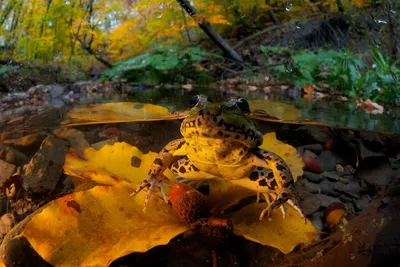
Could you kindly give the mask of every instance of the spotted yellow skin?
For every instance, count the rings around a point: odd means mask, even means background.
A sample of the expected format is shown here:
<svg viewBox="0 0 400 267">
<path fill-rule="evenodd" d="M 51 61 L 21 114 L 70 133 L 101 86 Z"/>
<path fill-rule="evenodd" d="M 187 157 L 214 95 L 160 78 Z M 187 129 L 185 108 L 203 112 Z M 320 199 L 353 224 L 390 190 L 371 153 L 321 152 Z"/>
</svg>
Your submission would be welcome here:
<svg viewBox="0 0 400 267">
<path fill-rule="evenodd" d="M 271 152 L 258 148 L 262 144 L 263 136 L 257 129 L 256 122 L 244 116 L 243 112 L 235 108 L 235 99 L 222 103 L 210 103 L 203 99 L 197 106 L 190 111 L 189 116 L 185 118 L 181 125 L 180 131 L 183 138 L 172 141 L 163 148 L 155 159 L 147 177 L 136 191 L 132 195 L 138 194 L 143 188 L 149 187 L 148 196 L 146 200 L 145 207 L 150 196 L 155 187 L 162 189 L 162 182 L 169 182 L 162 173 L 168 168 L 179 177 L 190 180 L 201 180 L 217 178 L 226 179 L 233 183 L 247 188 L 265 196 L 268 203 L 267 207 L 260 216 L 261 220 L 267 213 L 269 218 L 275 208 L 280 207 L 284 216 L 285 210 L 283 205 L 286 201 L 291 205 L 305 218 L 298 204 L 294 187 L 294 181 L 289 168 L 279 156 Z"/>
</svg>

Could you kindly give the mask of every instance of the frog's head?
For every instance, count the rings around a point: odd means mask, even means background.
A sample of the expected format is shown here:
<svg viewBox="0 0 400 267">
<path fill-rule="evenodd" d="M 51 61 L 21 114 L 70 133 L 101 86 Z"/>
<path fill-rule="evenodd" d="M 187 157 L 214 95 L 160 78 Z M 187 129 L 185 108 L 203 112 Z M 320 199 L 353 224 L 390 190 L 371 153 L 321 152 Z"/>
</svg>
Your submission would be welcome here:
<svg viewBox="0 0 400 267">
<path fill-rule="evenodd" d="M 225 102 L 221 103 L 214 103 L 204 95 L 197 95 L 190 102 L 191 109 L 188 116 L 181 125 L 181 133 L 186 138 L 202 137 L 209 138 L 223 139 L 234 142 L 239 142 L 248 147 L 256 147 L 262 144 L 262 134 L 257 130 L 255 121 L 243 115 L 250 112 L 248 102 L 242 98 L 232 98 Z"/>
</svg>

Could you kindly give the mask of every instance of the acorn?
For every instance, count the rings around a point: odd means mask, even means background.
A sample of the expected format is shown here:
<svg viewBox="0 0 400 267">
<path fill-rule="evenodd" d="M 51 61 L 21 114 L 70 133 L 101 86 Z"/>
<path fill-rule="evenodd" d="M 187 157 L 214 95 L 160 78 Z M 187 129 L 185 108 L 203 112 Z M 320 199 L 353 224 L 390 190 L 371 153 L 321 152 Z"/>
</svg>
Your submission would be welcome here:
<svg viewBox="0 0 400 267">
<path fill-rule="evenodd" d="M 344 227 L 347 223 L 347 221 L 346 217 L 348 213 L 346 206 L 342 203 L 338 202 L 334 202 L 327 207 L 324 213 L 324 218 L 325 226 L 331 231 L 329 232 L 334 232 L 338 227 L 340 228 Z"/>
<path fill-rule="evenodd" d="M 210 211 L 211 209 L 206 196 L 184 183 L 180 183 L 170 188 L 169 195 L 169 201 L 171 202 L 174 214 L 181 220 L 189 224 L 191 229 L 198 233 L 199 233 L 201 240 L 208 245 L 217 246 L 223 245 L 233 234 L 233 224 L 229 219 L 212 216 Z"/>
<path fill-rule="evenodd" d="M 209 217 L 210 215 L 210 209 L 207 203 L 206 197 L 201 193 L 188 185 L 183 183 L 179 183 L 170 188 L 169 195 L 169 201 L 171 202 L 174 214 L 181 220 L 189 224 L 191 224 L 197 221 L 202 218 Z"/>
<path fill-rule="evenodd" d="M 203 218 L 197 221 L 191 225 L 191 228 L 195 230 L 199 233 L 201 237 L 203 242 L 209 245 L 214 246 L 220 246 L 225 244 L 233 235 L 233 225 L 230 219 L 224 218 L 208 217 L 210 218 Z"/>
</svg>

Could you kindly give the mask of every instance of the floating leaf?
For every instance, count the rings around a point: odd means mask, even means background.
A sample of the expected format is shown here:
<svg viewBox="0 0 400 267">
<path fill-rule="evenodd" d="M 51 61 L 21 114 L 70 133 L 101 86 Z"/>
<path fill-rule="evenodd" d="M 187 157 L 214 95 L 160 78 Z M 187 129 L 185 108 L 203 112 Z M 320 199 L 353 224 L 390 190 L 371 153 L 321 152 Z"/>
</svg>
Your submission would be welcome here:
<svg viewBox="0 0 400 267">
<path fill-rule="evenodd" d="M 141 183 L 145 178 L 153 162 L 157 155 L 157 153 L 151 152 L 144 154 L 139 149 L 124 142 L 117 142 L 112 145 L 105 145 L 99 150 L 90 147 L 84 150 L 84 159 L 75 155 L 73 151 L 71 150 L 67 153 L 64 165 L 64 173 L 71 175 L 89 179 L 101 184 L 114 185 L 124 180 L 133 183 Z M 177 181 L 172 172 L 168 169 L 164 173 L 167 177 L 173 181 Z"/>
<path fill-rule="evenodd" d="M 234 233 L 254 242 L 274 247 L 280 250 L 284 253 L 288 253 L 292 251 L 295 246 L 302 243 L 305 244 L 310 244 L 320 233 L 312 224 L 311 222 L 307 220 L 307 224 L 305 224 L 299 213 L 290 206 L 285 203 L 286 211 L 286 216 L 284 219 L 281 212 L 278 208 L 273 213 L 271 222 L 266 218 L 261 221 L 259 220 L 259 216 L 264 208 L 265 209 L 267 205 L 266 203 L 253 203 L 236 212 L 231 218 L 234 226 Z"/>
<path fill-rule="evenodd" d="M 89 124 L 126 122 L 143 121 L 148 121 L 172 119 L 180 118 L 176 116 L 171 115 L 168 109 L 164 107 L 156 105 L 137 102 L 119 102 L 115 103 L 94 104 L 87 107 L 75 107 L 66 115 L 75 122 L 85 122 Z M 78 123 L 64 122 L 64 124 L 72 125 L 79 124 L 85 124 L 85 123 Z"/>
<path fill-rule="evenodd" d="M 278 118 L 279 119 L 285 121 L 297 121 L 299 120 L 301 115 L 301 111 L 290 105 L 278 102 L 274 102 L 269 100 L 253 100 L 249 102 L 251 112 L 257 110 L 261 111 L 265 111 L 267 115 Z M 255 114 L 255 116 L 262 116 L 262 114 Z"/>
<path fill-rule="evenodd" d="M 98 186 L 89 190 L 71 194 L 53 201 L 32 219 L 27 225 L 20 236 L 25 237 L 42 258 L 52 265 L 59 266 L 108 266 L 113 260 L 134 252 L 144 252 L 156 246 L 166 244 L 174 237 L 188 230 L 188 226 L 181 222 L 173 215 L 171 207 L 167 205 L 160 198 L 152 197 L 146 212 L 142 212 L 144 199 L 147 193 L 142 192 L 133 198 L 129 196 L 133 189 L 128 183 L 122 183 L 115 186 Z"/>
</svg>

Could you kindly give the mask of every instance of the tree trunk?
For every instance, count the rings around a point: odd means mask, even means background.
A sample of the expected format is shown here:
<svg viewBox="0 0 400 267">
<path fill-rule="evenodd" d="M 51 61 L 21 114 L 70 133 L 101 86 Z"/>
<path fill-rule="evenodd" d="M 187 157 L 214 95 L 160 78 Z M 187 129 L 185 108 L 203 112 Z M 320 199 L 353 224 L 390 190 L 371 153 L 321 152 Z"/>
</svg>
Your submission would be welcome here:
<svg viewBox="0 0 400 267">
<path fill-rule="evenodd" d="M 228 56 L 234 60 L 239 62 L 243 62 L 243 60 L 241 56 L 214 30 L 211 26 L 204 18 L 200 17 L 200 15 L 198 11 L 193 7 L 190 4 L 187 0 L 176 0 L 188 14 L 193 17 L 198 16 L 199 16 L 199 25 L 202 30 L 206 33 L 215 44 L 225 52 Z"/>
</svg>

